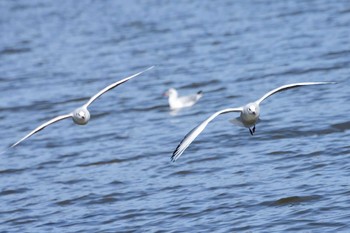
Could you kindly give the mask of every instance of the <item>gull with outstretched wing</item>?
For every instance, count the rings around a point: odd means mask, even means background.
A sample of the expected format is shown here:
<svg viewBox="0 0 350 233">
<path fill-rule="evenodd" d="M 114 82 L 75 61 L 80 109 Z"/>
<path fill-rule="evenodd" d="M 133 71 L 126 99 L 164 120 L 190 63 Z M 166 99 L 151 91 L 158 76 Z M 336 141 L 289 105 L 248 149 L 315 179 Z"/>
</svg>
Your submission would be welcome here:
<svg viewBox="0 0 350 233">
<path fill-rule="evenodd" d="M 145 72 L 153 68 L 155 66 L 151 66 L 145 70 L 125 78 L 110 85 L 106 87 L 90 98 L 87 103 L 86 103 L 82 106 L 76 109 L 72 112 L 68 114 L 62 115 L 54 118 L 39 126 L 28 134 L 15 143 L 10 146 L 10 147 L 14 147 L 18 145 L 20 143 L 34 134 L 42 130 L 46 127 L 52 124 L 57 122 L 68 118 L 72 118 L 73 122 L 79 125 L 83 125 L 87 124 L 90 118 L 90 113 L 87 108 L 98 98 L 105 93 L 110 90 Z"/>
<path fill-rule="evenodd" d="M 230 121 L 233 123 L 247 128 L 252 136 L 255 132 L 255 125 L 259 122 L 260 110 L 260 103 L 272 95 L 285 90 L 303 86 L 316 85 L 330 84 L 334 84 L 336 82 L 303 82 L 301 83 L 296 83 L 292 84 L 284 85 L 273 90 L 267 93 L 256 101 L 248 104 L 241 107 L 235 108 L 230 108 L 219 111 L 211 115 L 211 116 L 196 127 L 187 134 L 177 147 L 173 153 L 171 160 L 174 162 L 180 157 L 185 150 L 195 139 L 205 128 L 213 119 L 222 114 L 233 112 L 239 112 L 240 116 Z"/>
</svg>

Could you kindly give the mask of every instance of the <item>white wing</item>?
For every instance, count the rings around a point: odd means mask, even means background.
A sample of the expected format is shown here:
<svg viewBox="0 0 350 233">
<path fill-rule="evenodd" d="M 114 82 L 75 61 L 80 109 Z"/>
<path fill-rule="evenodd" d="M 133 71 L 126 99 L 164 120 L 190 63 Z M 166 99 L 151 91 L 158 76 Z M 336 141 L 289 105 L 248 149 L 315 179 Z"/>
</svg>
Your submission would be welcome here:
<svg viewBox="0 0 350 233">
<path fill-rule="evenodd" d="M 14 147 L 29 137 L 43 129 L 49 125 L 59 121 L 73 116 L 72 115 L 71 113 L 69 114 L 56 117 L 45 123 L 41 125 L 32 131 L 24 137 L 9 147 Z"/>
<path fill-rule="evenodd" d="M 257 99 L 256 103 L 259 104 L 264 100 L 270 96 L 281 91 L 302 86 L 315 85 L 331 84 L 335 84 L 335 82 L 304 82 L 300 83 L 297 83 L 285 85 L 277 88 L 267 93 L 262 97 L 258 100 Z"/>
<path fill-rule="evenodd" d="M 179 158 L 186 149 L 194 140 L 205 128 L 208 124 L 210 122 L 216 117 L 221 114 L 232 112 L 242 112 L 243 108 L 241 107 L 239 108 L 231 108 L 222 110 L 217 112 L 213 114 L 199 125 L 190 131 L 184 138 L 177 147 L 173 153 L 171 160 L 174 162 Z"/>
<path fill-rule="evenodd" d="M 129 80 L 151 69 L 155 67 L 153 65 L 145 70 L 137 73 L 133 75 L 116 82 L 104 88 L 104 89 L 100 91 L 95 95 L 89 99 L 89 101 L 83 106 L 87 107 L 94 101 L 103 94 L 108 91 Z"/>
<path fill-rule="evenodd" d="M 202 96 L 202 91 L 198 92 L 198 93 L 187 96 L 182 96 L 178 97 L 177 101 L 178 100 L 183 106 L 189 105 L 192 105 L 198 101 Z"/>
</svg>

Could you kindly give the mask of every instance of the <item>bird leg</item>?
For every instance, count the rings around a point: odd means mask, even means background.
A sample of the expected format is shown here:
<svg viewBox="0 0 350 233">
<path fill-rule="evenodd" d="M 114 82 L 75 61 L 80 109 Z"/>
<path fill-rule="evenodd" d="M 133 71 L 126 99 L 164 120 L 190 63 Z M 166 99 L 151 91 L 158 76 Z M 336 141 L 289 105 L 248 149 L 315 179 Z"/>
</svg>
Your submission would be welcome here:
<svg viewBox="0 0 350 233">
<path fill-rule="evenodd" d="M 253 136 L 255 132 L 255 124 L 252 129 L 250 127 L 249 130 L 251 135 Z"/>
</svg>

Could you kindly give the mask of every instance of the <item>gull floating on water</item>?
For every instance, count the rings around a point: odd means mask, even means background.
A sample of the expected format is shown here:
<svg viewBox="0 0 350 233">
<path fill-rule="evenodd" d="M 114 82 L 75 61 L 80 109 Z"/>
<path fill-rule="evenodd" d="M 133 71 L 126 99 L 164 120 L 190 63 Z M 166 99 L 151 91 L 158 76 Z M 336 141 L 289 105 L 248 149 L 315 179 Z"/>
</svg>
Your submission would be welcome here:
<svg viewBox="0 0 350 233">
<path fill-rule="evenodd" d="M 260 111 L 260 103 L 267 98 L 272 95 L 285 90 L 302 86 L 315 85 L 329 84 L 333 84 L 336 82 L 303 82 L 301 83 L 296 83 L 282 86 L 275 89 L 267 93 L 256 101 L 248 104 L 241 107 L 235 108 L 230 108 L 226 109 L 216 112 L 196 127 L 189 132 L 183 139 L 177 147 L 173 153 L 171 160 L 174 162 L 179 158 L 186 149 L 205 128 L 208 124 L 210 122 L 215 118 L 221 114 L 233 112 L 239 112 L 241 116 L 231 121 L 236 124 L 244 127 L 249 128 L 250 134 L 253 135 L 255 131 L 255 124 L 259 121 Z"/>
<path fill-rule="evenodd" d="M 171 88 L 163 95 L 168 96 L 168 100 L 170 108 L 174 110 L 174 109 L 178 109 L 186 107 L 190 107 L 192 106 L 202 97 L 203 93 L 204 92 L 200 91 L 195 94 L 194 94 L 187 96 L 178 96 L 178 93 L 175 88 Z"/>
<path fill-rule="evenodd" d="M 64 115 L 58 116 L 41 125 L 32 131 L 24 137 L 9 147 L 14 147 L 16 146 L 23 141 L 46 127 L 54 123 L 70 117 L 73 119 L 73 122 L 79 125 L 83 125 L 87 124 L 90 118 L 90 113 L 87 108 L 88 108 L 91 103 L 92 103 L 99 97 L 108 91 L 129 80 L 153 68 L 155 66 L 151 66 L 145 70 L 125 78 L 110 85 L 106 87 L 90 98 L 87 103 L 86 103 L 82 106 L 76 109 L 72 112 L 68 114 Z"/>
</svg>

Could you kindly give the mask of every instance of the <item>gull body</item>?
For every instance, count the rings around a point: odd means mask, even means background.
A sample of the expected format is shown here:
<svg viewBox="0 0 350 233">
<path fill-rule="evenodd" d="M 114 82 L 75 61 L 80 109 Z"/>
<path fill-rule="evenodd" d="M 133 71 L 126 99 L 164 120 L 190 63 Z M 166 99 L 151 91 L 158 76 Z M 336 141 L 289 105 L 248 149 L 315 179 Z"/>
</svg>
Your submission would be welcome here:
<svg viewBox="0 0 350 233">
<path fill-rule="evenodd" d="M 137 73 L 121 80 L 111 84 L 100 91 L 89 99 L 88 102 L 83 105 L 84 106 L 79 107 L 72 112 L 71 113 L 59 116 L 56 117 L 39 126 L 28 134 L 15 143 L 10 146 L 10 147 L 14 147 L 18 145 L 20 143 L 34 134 L 40 131 L 49 125 L 67 118 L 72 118 L 73 122 L 79 125 L 85 125 L 89 122 L 90 118 L 90 113 L 88 109 L 88 108 L 92 102 L 93 102 L 99 97 L 108 91 L 133 78 L 153 68 L 153 66 L 152 66 L 143 71 Z"/>
<path fill-rule="evenodd" d="M 208 118 L 196 127 L 189 132 L 183 139 L 177 147 L 173 153 L 171 159 L 174 163 L 182 154 L 186 149 L 205 128 L 209 123 L 219 115 L 228 113 L 232 112 L 236 112 L 240 113 L 240 116 L 230 121 L 234 124 L 248 128 L 251 135 L 255 134 L 255 125 L 259 122 L 260 112 L 260 103 L 267 98 L 272 95 L 285 90 L 303 86 L 316 85 L 330 84 L 334 84 L 336 82 L 304 82 L 300 83 L 297 83 L 285 85 L 272 90 L 254 102 L 249 103 L 241 107 L 235 108 L 230 108 L 219 111 L 213 114 Z"/>
<path fill-rule="evenodd" d="M 177 90 L 173 88 L 170 88 L 165 94 L 165 96 L 168 96 L 168 101 L 170 108 L 174 110 L 177 109 L 194 106 L 193 105 L 202 97 L 203 94 L 202 91 L 200 91 L 195 94 L 190 95 L 186 96 L 179 96 Z"/>
</svg>

